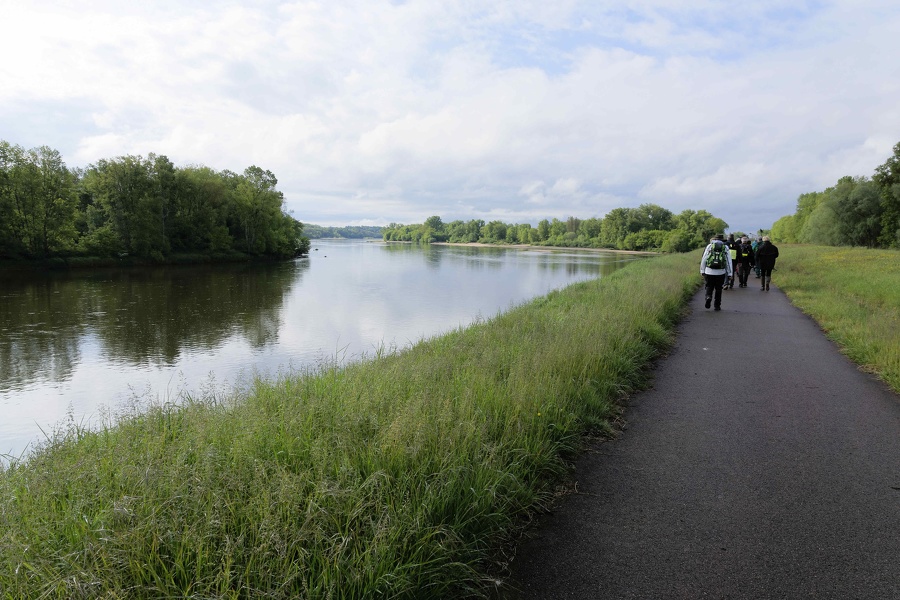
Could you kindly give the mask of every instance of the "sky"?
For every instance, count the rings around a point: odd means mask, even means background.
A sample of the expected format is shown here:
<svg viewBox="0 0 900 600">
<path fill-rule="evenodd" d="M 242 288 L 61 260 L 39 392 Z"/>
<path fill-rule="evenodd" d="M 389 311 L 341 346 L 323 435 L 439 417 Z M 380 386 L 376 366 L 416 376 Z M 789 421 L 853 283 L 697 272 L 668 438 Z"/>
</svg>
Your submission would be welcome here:
<svg viewBox="0 0 900 600">
<path fill-rule="evenodd" d="M 540 219 L 603 217 L 610 209 L 652 203 L 673 211 L 706 210 L 728 222 L 731 231 L 756 231 L 795 211 L 798 195 L 831 187 L 842 176 L 871 176 L 900 140 L 900 7 L 895 0 L 776 1 L 690 0 L 340 0 L 285 2 L 84 0 L 80 1 L 0 0 L 0 139 L 27 148 L 48 146 L 59 151 L 70 169 L 125 155 L 165 155 L 178 167 L 197 165 L 239 172 L 252 165 L 274 172 L 288 212 L 302 222 L 330 226 L 422 223 L 429 216 L 536 224 Z"/>
</svg>

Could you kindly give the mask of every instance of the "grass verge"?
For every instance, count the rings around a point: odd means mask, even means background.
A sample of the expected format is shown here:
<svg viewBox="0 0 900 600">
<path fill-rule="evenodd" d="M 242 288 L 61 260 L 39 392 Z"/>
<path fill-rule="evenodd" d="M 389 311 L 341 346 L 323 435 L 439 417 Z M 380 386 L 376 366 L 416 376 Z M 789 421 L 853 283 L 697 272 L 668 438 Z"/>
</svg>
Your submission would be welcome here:
<svg viewBox="0 0 900 600">
<path fill-rule="evenodd" d="M 893 250 L 880 250 L 860 248 L 786 245 L 779 248 L 781 256 L 778 260 L 777 283 L 796 306 L 816 320 L 827 336 L 839 344 L 850 359 L 881 378 L 900 394 L 900 252 Z"/>
<path fill-rule="evenodd" d="M 501 545 L 522 525 L 525 515 L 547 503 L 586 434 L 606 431 L 623 395 L 644 385 L 648 363 L 671 342 L 673 330 L 688 297 L 698 288 L 695 253 L 642 260 L 601 279 L 572 285 L 474 326 L 419 343 L 400 353 L 382 352 L 365 362 L 257 382 L 246 394 L 188 399 L 179 406 L 154 406 L 97 432 L 70 426 L 25 459 L 0 471 L 0 598 L 437 598 L 487 595 Z"/>
</svg>

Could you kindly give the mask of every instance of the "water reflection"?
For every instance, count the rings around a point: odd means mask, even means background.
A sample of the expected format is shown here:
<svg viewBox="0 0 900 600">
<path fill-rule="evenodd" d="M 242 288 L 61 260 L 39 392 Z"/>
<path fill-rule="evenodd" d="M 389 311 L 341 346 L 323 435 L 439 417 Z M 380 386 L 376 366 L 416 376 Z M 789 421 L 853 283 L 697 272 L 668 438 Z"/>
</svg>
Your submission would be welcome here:
<svg viewBox="0 0 900 600">
<path fill-rule="evenodd" d="M 292 263 L 176 267 L 95 272 L 47 273 L 9 278 L 0 301 L 0 390 L 19 389 L 38 381 L 59 383 L 68 379 L 81 357 L 82 342 L 89 338 L 99 343 L 101 355 L 108 361 L 133 365 L 173 365 L 186 349 L 214 348 L 233 335 L 241 336 L 253 347 L 262 347 L 277 340 L 285 295 L 308 267 L 306 260 Z"/>
<path fill-rule="evenodd" d="M 244 264 L 3 276 L 0 299 L 0 453 L 18 454 L 47 427 L 73 414 L 77 422 L 89 421 L 104 409 L 128 401 L 136 392 L 165 400 L 205 388 L 210 376 L 218 383 L 238 383 L 248 374 L 314 366 L 321 360 L 355 360 L 382 347 L 403 347 L 418 340 L 470 324 L 572 282 L 607 275 L 637 257 L 612 253 L 518 250 L 491 248 L 329 241 L 316 241 L 310 259 L 278 264 Z"/>
</svg>

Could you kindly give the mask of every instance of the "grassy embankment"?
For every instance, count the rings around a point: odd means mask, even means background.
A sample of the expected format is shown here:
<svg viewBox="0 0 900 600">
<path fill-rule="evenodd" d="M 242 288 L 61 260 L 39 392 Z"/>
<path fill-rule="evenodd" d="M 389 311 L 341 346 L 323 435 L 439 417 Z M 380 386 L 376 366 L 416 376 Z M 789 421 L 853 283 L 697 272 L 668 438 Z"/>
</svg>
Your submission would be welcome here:
<svg viewBox="0 0 900 600">
<path fill-rule="evenodd" d="M 794 304 L 817 321 L 828 336 L 840 345 L 849 358 L 880 377 L 900 394 L 900 252 L 893 250 L 878 250 L 859 248 L 784 245 L 779 247 L 781 255 L 777 262 L 777 271 L 773 278 Z"/>
<path fill-rule="evenodd" d="M 440 598 L 484 594 L 503 560 L 501 550 L 530 513 L 550 501 L 584 435 L 608 431 L 624 394 L 645 384 L 647 363 L 667 346 L 686 299 L 699 286 L 695 253 L 640 260 L 603 279 L 576 284 L 478 324 L 360 364 L 259 383 L 242 398 L 197 398 L 182 408 L 159 406 L 97 433 L 72 428 L 31 456 L 0 473 L 0 598 Z"/>
</svg>

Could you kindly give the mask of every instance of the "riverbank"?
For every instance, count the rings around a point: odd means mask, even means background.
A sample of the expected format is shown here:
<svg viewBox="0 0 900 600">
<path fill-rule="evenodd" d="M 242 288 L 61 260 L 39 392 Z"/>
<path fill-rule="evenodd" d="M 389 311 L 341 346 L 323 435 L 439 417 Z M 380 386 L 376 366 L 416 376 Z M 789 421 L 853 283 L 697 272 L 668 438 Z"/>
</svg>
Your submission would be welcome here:
<svg viewBox="0 0 900 600">
<path fill-rule="evenodd" d="M 173 254 L 159 258 L 139 257 L 126 255 L 115 257 L 97 257 L 93 256 L 75 257 L 57 257 L 45 259 L 0 259 L 0 272 L 17 272 L 73 270 L 78 269 L 133 267 L 209 264 L 243 262 L 274 262 L 309 256 L 305 254 L 291 258 L 245 254 L 241 252 L 232 252 L 211 254 L 191 253 Z"/>
<path fill-rule="evenodd" d="M 610 249 L 606 248 L 579 247 L 557 246 L 548 246 L 525 244 L 495 244 L 474 242 L 462 243 L 440 242 L 432 242 L 433 245 L 471 247 L 486 247 L 523 250 L 532 251 L 579 251 L 601 253 L 609 253 L 626 254 L 650 256 L 658 255 L 658 252 Z M 401 243 L 415 243 L 413 242 L 398 242 Z"/>
<path fill-rule="evenodd" d="M 0 475 L 0 494 L 5 504 L 0 516 L 0 587 L 13 597 L 159 596 L 256 597 L 434 598 L 482 594 L 491 587 L 491 576 L 503 570 L 502 550 L 535 510 L 549 503 L 585 435 L 601 435 L 613 429 L 623 396 L 645 384 L 649 362 L 667 347 L 685 301 L 699 284 L 694 253 L 637 261 L 601 279 L 573 285 L 474 326 L 422 342 L 401 353 L 380 352 L 368 362 L 257 383 L 247 394 L 194 398 L 185 407 L 157 406 L 100 432 L 87 431 L 73 424 L 22 463 L 15 463 Z"/>
</svg>

